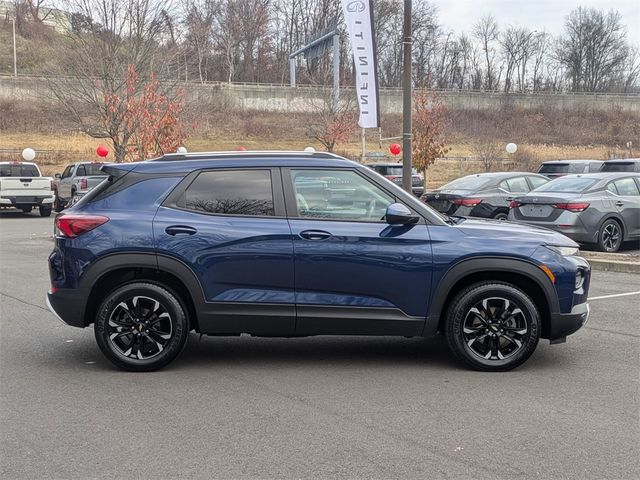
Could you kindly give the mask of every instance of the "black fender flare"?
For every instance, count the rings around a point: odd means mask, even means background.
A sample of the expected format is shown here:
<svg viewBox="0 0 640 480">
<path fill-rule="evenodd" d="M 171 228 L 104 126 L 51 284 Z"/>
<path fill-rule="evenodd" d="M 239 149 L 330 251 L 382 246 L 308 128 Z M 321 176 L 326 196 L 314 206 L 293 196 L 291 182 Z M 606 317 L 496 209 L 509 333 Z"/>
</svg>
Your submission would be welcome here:
<svg viewBox="0 0 640 480">
<path fill-rule="evenodd" d="M 543 291 L 551 314 L 560 312 L 559 301 L 554 286 L 544 272 L 535 264 L 530 261 L 512 258 L 498 257 L 482 257 L 480 258 L 472 258 L 460 261 L 449 268 L 438 283 L 433 294 L 426 321 L 423 336 L 428 337 L 436 334 L 447 297 L 454 285 L 465 277 L 469 275 L 481 272 L 497 272 L 512 273 L 524 276 L 536 283 Z"/>
<path fill-rule="evenodd" d="M 185 264 L 179 260 L 172 257 L 153 253 L 129 252 L 119 252 L 106 255 L 95 261 L 82 275 L 79 284 L 79 289 L 84 293 L 85 304 L 81 311 L 86 313 L 87 303 L 93 288 L 98 281 L 107 274 L 116 270 L 127 268 L 147 268 L 173 275 L 183 284 L 191 296 L 196 309 L 205 303 L 204 291 L 195 273 Z"/>
</svg>

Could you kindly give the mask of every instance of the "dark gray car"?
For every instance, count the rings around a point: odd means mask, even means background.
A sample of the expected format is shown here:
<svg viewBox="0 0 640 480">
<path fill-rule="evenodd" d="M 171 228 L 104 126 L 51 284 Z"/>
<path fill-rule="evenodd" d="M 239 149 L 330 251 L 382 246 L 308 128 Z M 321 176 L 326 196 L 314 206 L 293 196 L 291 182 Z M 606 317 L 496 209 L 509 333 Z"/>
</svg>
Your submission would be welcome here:
<svg viewBox="0 0 640 480">
<path fill-rule="evenodd" d="M 576 175 L 569 175 L 553 180 L 525 196 L 517 198 L 511 205 L 509 216 L 510 220 L 546 227 L 558 231 L 580 243 L 587 244 L 596 244 L 601 251 L 616 252 L 623 241 L 640 239 L 640 174 L 625 172 L 623 173 L 600 173 Z"/>
<path fill-rule="evenodd" d="M 604 163 L 602 160 L 579 159 L 573 159 L 569 160 L 554 160 L 545 162 L 541 164 L 537 172 L 552 179 L 564 176 L 569 174 L 590 173 L 594 173 L 600 171 Z"/>
<path fill-rule="evenodd" d="M 522 195 L 550 181 L 544 176 L 526 172 L 496 172 L 470 175 L 459 178 L 435 190 L 427 192 L 420 199 L 439 212 L 449 215 L 460 216 L 468 216 L 506 220 L 508 215 L 510 202 L 516 197 Z"/>
</svg>

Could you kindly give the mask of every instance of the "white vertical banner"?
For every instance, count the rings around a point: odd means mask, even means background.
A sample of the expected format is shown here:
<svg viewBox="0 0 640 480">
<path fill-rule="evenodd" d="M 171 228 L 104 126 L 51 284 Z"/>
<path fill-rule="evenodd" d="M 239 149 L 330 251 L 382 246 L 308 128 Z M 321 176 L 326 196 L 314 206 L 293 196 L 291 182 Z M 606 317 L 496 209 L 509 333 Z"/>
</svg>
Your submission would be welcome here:
<svg viewBox="0 0 640 480">
<path fill-rule="evenodd" d="M 359 124 L 360 128 L 379 128 L 379 107 L 377 69 L 377 62 L 373 21 L 373 0 L 342 0 L 342 6 L 353 54 L 356 78 L 356 93 L 360 111 Z"/>
</svg>

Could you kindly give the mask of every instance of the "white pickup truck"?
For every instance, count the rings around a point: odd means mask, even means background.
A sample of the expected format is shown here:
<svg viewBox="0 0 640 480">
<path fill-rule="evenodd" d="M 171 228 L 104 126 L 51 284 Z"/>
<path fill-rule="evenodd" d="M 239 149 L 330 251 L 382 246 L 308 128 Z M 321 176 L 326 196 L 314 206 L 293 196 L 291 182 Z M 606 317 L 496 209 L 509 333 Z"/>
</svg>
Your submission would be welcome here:
<svg viewBox="0 0 640 480">
<path fill-rule="evenodd" d="M 42 176 L 38 167 L 35 163 L 25 162 L 0 162 L 0 208 L 16 208 L 28 214 L 34 207 L 38 207 L 41 216 L 46 217 L 51 215 L 54 198 L 54 183 L 52 178 Z"/>
</svg>

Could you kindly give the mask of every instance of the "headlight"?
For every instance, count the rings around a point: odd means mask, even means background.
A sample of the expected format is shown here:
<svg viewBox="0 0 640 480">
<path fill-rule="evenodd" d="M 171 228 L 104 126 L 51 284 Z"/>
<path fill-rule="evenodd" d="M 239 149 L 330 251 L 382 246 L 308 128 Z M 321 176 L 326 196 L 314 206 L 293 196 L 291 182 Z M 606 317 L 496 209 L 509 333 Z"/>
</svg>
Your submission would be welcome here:
<svg viewBox="0 0 640 480">
<path fill-rule="evenodd" d="M 546 247 L 551 250 L 563 256 L 570 256 L 577 255 L 579 252 L 579 248 L 577 247 L 561 246 L 557 246 L 547 245 Z"/>
</svg>

